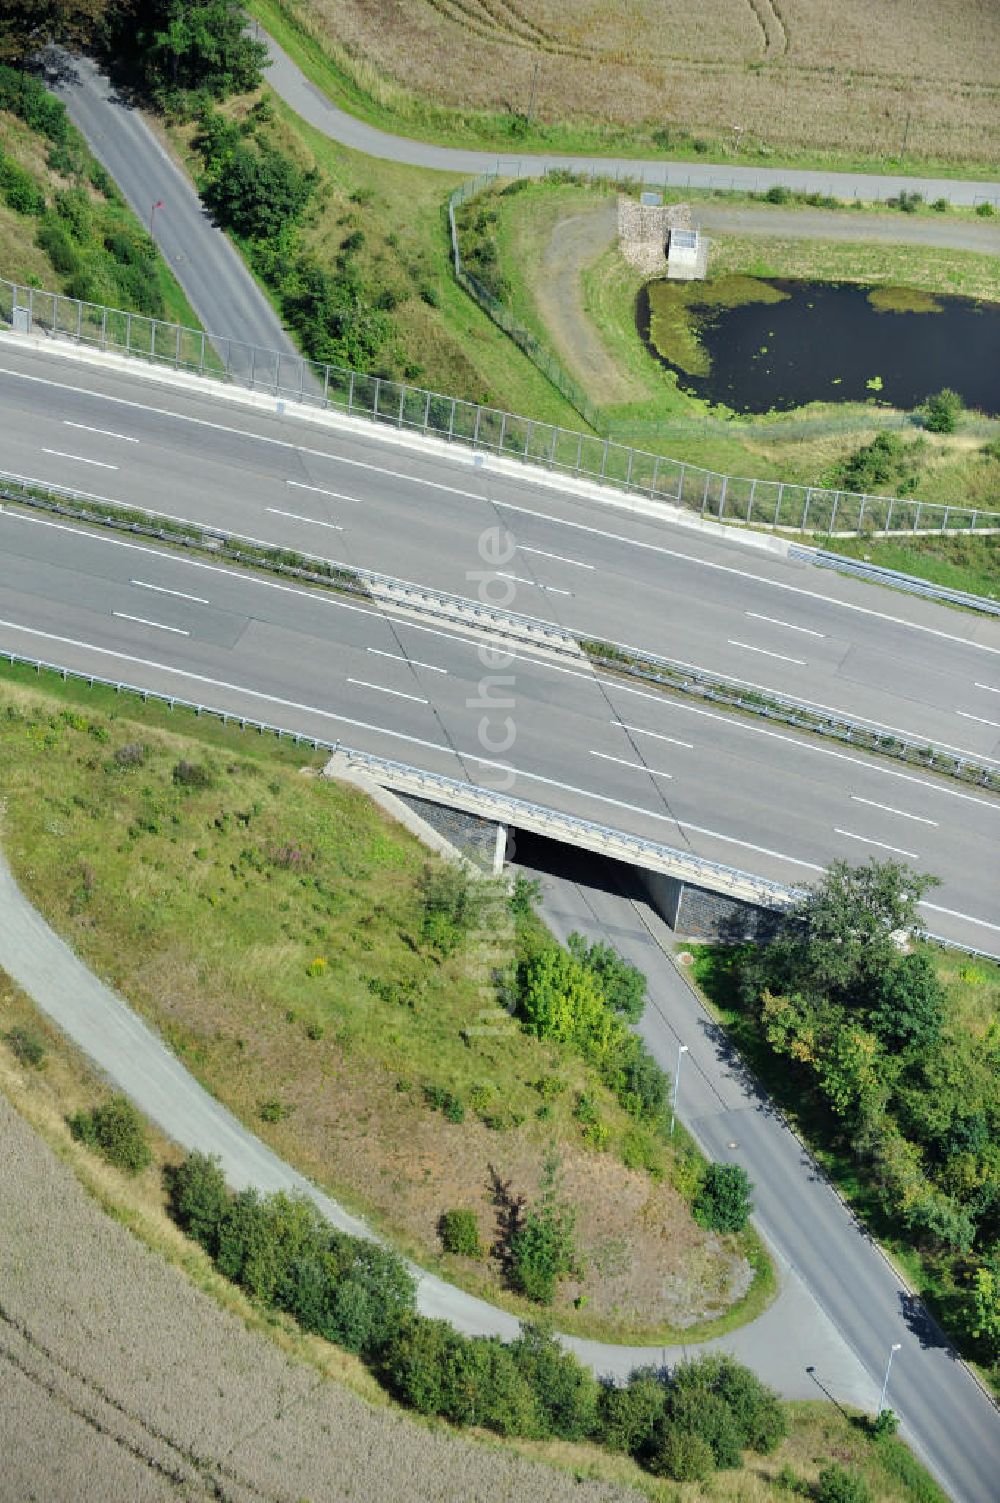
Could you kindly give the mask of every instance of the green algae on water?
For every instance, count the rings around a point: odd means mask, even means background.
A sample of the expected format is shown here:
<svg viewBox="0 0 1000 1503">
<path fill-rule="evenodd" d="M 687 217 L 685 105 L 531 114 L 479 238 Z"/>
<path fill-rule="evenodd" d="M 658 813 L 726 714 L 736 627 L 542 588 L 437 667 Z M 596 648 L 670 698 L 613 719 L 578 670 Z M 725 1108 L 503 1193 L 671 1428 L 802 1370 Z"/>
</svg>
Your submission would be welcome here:
<svg viewBox="0 0 1000 1503">
<path fill-rule="evenodd" d="M 888 285 L 874 288 L 868 293 L 868 302 L 878 312 L 915 313 L 938 313 L 943 311 L 942 304 L 931 294 L 923 290 L 901 286 Z"/>
<path fill-rule="evenodd" d="M 661 280 L 649 284 L 647 290 L 649 313 L 649 342 L 656 352 L 673 367 L 691 376 L 704 376 L 710 372 L 709 357 L 699 337 L 701 329 L 722 311 L 753 303 L 773 304 L 787 300 L 790 294 L 755 277 L 744 275 L 733 275 L 702 282 L 680 282 Z"/>
</svg>

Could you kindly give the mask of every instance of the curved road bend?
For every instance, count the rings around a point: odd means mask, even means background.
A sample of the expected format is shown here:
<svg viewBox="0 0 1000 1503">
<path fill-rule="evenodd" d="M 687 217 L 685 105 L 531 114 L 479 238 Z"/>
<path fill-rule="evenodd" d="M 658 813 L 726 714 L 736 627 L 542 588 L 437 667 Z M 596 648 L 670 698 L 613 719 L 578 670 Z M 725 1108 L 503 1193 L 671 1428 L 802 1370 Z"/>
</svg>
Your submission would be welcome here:
<svg viewBox="0 0 1000 1503">
<path fill-rule="evenodd" d="M 0 341 L 0 416 L 5 428 L 4 470 L 375 570 L 465 597 L 477 596 L 481 538 L 499 525 L 517 546 L 487 590 L 494 601 L 592 637 L 637 645 L 703 670 L 986 760 L 1000 760 L 1000 623 L 789 560 L 757 535 L 709 533 L 574 496 L 571 478 L 556 486 L 521 473 L 476 466 L 468 449 L 399 442 L 375 424 L 359 431 L 333 419 L 286 417 L 231 401 L 208 381 L 180 389 L 115 368 L 74 362 L 52 349 L 35 350 L 13 337 Z M 877 837 L 907 849 L 908 840 Z"/>
<path fill-rule="evenodd" d="M 372 157 L 469 176 L 492 171 L 513 175 L 538 175 L 555 168 L 637 178 L 654 185 L 682 185 L 701 188 L 734 188 L 755 191 L 779 184 L 798 190 L 873 201 L 893 196 L 903 189 L 922 193 L 927 200 L 945 196 L 956 204 L 972 205 L 985 198 L 1000 202 L 1000 182 L 776 168 L 555 154 L 515 154 L 437 146 L 387 133 L 354 117 L 333 104 L 302 72 L 278 44 L 261 29 L 259 35 L 267 44 L 272 63 L 265 77 L 277 94 L 309 124 L 340 144 Z"/>
<path fill-rule="evenodd" d="M 909 1438 L 957 1503 L 992 1503 L 1000 1441 L 1000 1415 L 918 1312 L 910 1310 L 897 1280 L 820 1179 L 806 1154 L 742 1076 L 701 1016 L 687 987 L 655 950 L 655 918 L 641 904 L 561 882 L 546 874 L 546 910 L 558 931 L 575 927 L 607 939 L 648 970 L 652 987 L 644 1031 L 656 1055 L 669 1064 L 680 1030 L 692 1050 L 683 1088 L 683 1114 L 710 1154 L 743 1161 L 760 1188 L 757 1222 L 777 1253 L 783 1289 L 774 1305 L 754 1324 L 707 1344 L 745 1361 L 789 1397 L 828 1397 L 871 1410 L 877 1402 L 883 1350 L 893 1339 L 900 1342 L 891 1395 Z M 306 1192 L 334 1225 L 354 1234 L 368 1234 L 362 1223 L 280 1160 L 198 1084 L 150 1028 L 82 964 L 25 899 L 0 858 L 0 965 L 162 1130 L 186 1148 L 219 1154 L 230 1185 Z M 417 1269 L 419 1308 L 469 1333 L 516 1334 L 514 1317 Z M 689 1348 L 615 1347 L 573 1338 L 566 1343 L 599 1373 L 625 1376 L 635 1365 L 673 1361 L 691 1352 Z"/>
<path fill-rule="evenodd" d="M 796 1137 L 761 1094 L 672 961 L 675 938 L 646 899 L 637 875 L 628 868 L 529 837 L 518 837 L 524 862 L 515 850 L 514 860 L 542 883 L 545 919 L 561 940 L 574 930 L 612 945 L 649 977 L 649 998 L 640 1031 L 664 1070 L 673 1078 L 679 1042 L 688 1045 L 678 1098 L 679 1114 L 710 1159 L 742 1164 L 755 1184 L 756 1221 L 783 1268 L 789 1267 L 807 1284 L 809 1298 L 823 1319 L 784 1329 L 780 1339 L 798 1369 L 817 1385 L 812 1394 L 844 1399 L 836 1381 L 829 1380 L 823 1322 L 829 1319 L 847 1349 L 864 1367 L 869 1395 L 863 1406 L 875 1410 L 890 1346 L 897 1343 L 888 1401 L 903 1420 L 904 1434 L 955 1499 L 995 1499 L 1000 1463 L 1000 1414 L 952 1353 L 918 1301 L 913 1300 L 876 1246 L 853 1220 Z M 744 1333 L 752 1366 L 758 1362 L 755 1334 L 767 1339 L 764 1321 Z"/>
</svg>

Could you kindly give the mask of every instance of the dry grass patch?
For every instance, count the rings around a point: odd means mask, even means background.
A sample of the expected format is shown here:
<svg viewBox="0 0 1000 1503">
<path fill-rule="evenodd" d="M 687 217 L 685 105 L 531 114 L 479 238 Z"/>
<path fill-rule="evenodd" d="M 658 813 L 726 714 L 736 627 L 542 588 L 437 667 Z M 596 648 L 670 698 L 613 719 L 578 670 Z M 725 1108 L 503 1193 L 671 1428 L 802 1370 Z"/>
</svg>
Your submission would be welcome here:
<svg viewBox="0 0 1000 1503">
<path fill-rule="evenodd" d="M 579 1245 L 586 1272 L 560 1289 L 559 1324 L 598 1334 L 650 1339 L 748 1317 L 768 1286 L 759 1279 L 745 1302 L 755 1244 L 716 1236 L 696 1227 L 673 1180 L 691 1176 L 689 1161 L 631 1120 L 580 1057 L 527 1036 L 503 1013 L 503 1028 L 478 1031 L 485 999 L 471 950 L 443 958 L 422 942 L 419 879 L 427 858 L 420 847 L 356 791 L 228 751 L 208 755 L 203 746 L 129 721 L 56 708 L 43 694 L 5 686 L 0 733 L 6 792 L 5 847 L 28 894 L 99 975 L 106 977 L 157 1026 L 200 1079 L 292 1163 L 371 1219 L 403 1250 L 476 1291 L 526 1310 L 502 1292 L 499 1262 L 444 1257 L 435 1232 L 440 1214 L 459 1205 L 475 1210 L 487 1248 L 497 1238 L 496 1186 L 505 1183 L 513 1196 L 536 1194 L 544 1153 L 554 1141 L 562 1158 L 562 1194 L 580 1208 Z M 171 772 L 181 759 L 210 768 L 210 787 L 179 786 Z M 425 1086 L 459 1098 L 466 1120 L 454 1123 L 427 1102 Z M 587 1145 L 581 1095 L 608 1131 L 604 1154 Z"/>
<path fill-rule="evenodd" d="M 581 150 L 628 143 L 650 154 L 692 150 L 691 132 L 706 132 L 703 149 L 733 148 L 735 121 L 741 126 L 742 150 L 881 158 L 898 156 L 905 136 L 909 159 L 989 163 L 1000 151 L 995 60 L 1000 53 L 1000 12 L 979 0 L 946 0 L 932 8 L 922 0 L 903 0 L 887 9 L 859 0 L 838 0 L 834 23 L 824 0 L 711 0 L 694 8 L 683 0 L 633 0 L 611 7 L 593 0 L 541 0 L 530 7 L 485 0 L 260 0 L 253 8 L 266 21 L 296 28 L 323 55 L 336 90 L 362 111 L 422 133 L 537 146 L 546 141 L 572 150 L 574 131 Z"/>
</svg>

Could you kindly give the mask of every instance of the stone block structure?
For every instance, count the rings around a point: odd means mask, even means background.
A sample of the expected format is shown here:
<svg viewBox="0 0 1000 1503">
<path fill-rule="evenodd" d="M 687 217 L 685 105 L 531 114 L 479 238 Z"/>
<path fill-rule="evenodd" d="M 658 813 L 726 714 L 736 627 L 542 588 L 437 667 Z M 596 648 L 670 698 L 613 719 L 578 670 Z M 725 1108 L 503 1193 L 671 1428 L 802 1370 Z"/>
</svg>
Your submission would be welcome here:
<svg viewBox="0 0 1000 1503">
<path fill-rule="evenodd" d="M 689 204 L 645 204 L 622 193 L 618 197 L 618 240 L 620 249 L 625 261 L 646 276 L 673 275 L 688 277 L 704 277 L 707 266 L 707 241 L 699 233 L 697 258 L 690 267 L 669 266 L 668 249 L 671 232 L 675 230 L 690 231 L 694 230 L 691 208 Z"/>
</svg>

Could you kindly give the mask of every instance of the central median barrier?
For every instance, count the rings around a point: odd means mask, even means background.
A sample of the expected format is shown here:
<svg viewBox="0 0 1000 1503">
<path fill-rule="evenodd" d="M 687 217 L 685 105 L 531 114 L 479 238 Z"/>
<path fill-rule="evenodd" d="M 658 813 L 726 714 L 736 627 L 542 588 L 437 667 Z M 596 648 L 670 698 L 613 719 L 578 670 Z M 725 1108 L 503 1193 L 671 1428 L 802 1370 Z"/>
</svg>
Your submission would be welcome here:
<svg viewBox="0 0 1000 1503">
<path fill-rule="evenodd" d="M 41 510 L 84 524 L 136 536 L 240 566 L 296 580 L 307 586 L 336 590 L 367 599 L 377 608 L 428 618 L 571 661 L 581 667 L 640 679 L 667 694 L 697 697 L 735 714 L 751 715 L 849 746 L 858 752 L 886 757 L 1000 794 L 1000 763 L 976 760 L 949 747 L 916 740 L 871 723 L 840 716 L 773 691 L 758 691 L 627 644 L 597 641 L 550 622 L 337 561 L 303 553 L 101 499 L 65 487 L 43 486 L 22 477 L 0 474 L 0 503 Z"/>
</svg>

